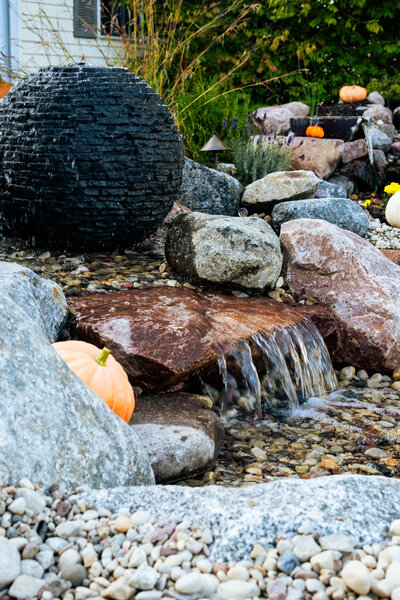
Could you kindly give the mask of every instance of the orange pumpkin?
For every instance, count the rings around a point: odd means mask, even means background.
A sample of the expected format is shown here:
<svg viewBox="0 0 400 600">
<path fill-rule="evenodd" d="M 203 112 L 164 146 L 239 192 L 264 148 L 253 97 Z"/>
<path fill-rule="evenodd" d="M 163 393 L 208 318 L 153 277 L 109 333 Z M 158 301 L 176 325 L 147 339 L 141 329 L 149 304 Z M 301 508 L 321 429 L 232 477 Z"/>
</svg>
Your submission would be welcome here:
<svg viewBox="0 0 400 600">
<path fill-rule="evenodd" d="M 111 410 L 126 422 L 129 422 L 135 406 L 134 392 L 123 367 L 110 355 L 110 351 L 106 347 L 102 350 L 91 344 L 81 341 L 66 341 L 53 343 L 54 349 L 60 354 L 71 370 L 75 372 L 94 393 L 104 400 Z"/>
<path fill-rule="evenodd" d="M 306 136 L 310 137 L 323 138 L 324 136 L 324 131 L 322 127 L 318 126 L 308 126 L 306 130 Z"/>
<path fill-rule="evenodd" d="M 352 103 L 364 100 L 367 96 L 367 89 L 363 87 L 355 85 L 350 86 L 345 86 L 340 89 L 339 94 L 341 100 L 346 103 Z"/>
<path fill-rule="evenodd" d="M 0 80 L 0 99 L 5 97 L 13 84 L 3 81 Z"/>
</svg>

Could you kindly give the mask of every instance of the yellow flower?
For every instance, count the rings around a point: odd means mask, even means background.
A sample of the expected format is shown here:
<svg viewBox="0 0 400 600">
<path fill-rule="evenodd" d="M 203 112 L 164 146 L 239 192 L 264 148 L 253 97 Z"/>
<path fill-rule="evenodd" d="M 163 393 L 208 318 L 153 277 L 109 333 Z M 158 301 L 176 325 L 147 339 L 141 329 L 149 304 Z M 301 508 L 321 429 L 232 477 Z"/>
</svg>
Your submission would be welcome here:
<svg viewBox="0 0 400 600">
<path fill-rule="evenodd" d="M 399 191 L 400 191 L 400 184 L 395 182 L 393 182 L 383 188 L 386 194 L 392 195 Z"/>
<path fill-rule="evenodd" d="M 371 199 L 367 199 L 363 204 L 364 207 L 366 207 L 370 206 L 371 202 Z"/>
</svg>

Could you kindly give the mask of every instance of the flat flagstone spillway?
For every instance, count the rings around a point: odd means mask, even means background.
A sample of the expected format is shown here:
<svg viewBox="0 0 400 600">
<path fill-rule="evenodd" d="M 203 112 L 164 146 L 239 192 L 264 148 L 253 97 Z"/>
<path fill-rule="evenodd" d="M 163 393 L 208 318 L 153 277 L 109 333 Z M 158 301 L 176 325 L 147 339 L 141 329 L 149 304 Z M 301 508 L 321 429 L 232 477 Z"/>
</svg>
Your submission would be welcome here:
<svg viewBox="0 0 400 600">
<path fill-rule="evenodd" d="M 78 314 L 72 326 L 73 334 L 78 338 L 99 346 L 106 345 L 115 357 L 125 367 L 132 384 L 146 390 L 164 390 L 186 379 L 200 370 L 216 364 L 218 358 L 228 353 L 232 346 L 241 340 L 248 340 L 259 332 L 268 338 L 279 330 L 288 330 L 304 320 L 305 316 L 321 316 L 322 307 L 306 307 L 302 311 L 263 297 L 253 298 L 241 298 L 219 295 L 205 295 L 183 288 L 152 288 L 109 294 L 95 294 L 71 299 L 70 305 Z"/>
</svg>

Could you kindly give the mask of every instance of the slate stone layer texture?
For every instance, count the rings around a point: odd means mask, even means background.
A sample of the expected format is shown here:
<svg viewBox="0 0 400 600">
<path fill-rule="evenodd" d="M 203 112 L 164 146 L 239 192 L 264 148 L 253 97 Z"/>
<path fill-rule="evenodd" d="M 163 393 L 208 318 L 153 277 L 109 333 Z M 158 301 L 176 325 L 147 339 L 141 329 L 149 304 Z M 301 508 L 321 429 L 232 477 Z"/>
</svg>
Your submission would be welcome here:
<svg viewBox="0 0 400 600">
<path fill-rule="evenodd" d="M 0 106 L 0 210 L 4 215 L 10 232 L 41 246 L 75 250 L 95 250 L 130 246 L 143 240 L 159 226 L 177 198 L 182 179 L 183 157 L 182 141 L 171 114 L 158 94 L 141 79 L 121 68 L 92 67 L 78 64 L 64 67 L 47 67 L 17 84 Z"/>
</svg>

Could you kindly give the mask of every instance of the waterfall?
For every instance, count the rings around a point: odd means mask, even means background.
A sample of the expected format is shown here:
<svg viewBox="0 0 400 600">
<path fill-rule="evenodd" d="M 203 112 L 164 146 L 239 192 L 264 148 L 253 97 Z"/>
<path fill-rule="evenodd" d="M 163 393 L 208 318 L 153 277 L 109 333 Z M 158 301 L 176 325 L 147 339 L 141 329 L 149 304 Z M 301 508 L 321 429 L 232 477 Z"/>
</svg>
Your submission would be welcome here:
<svg viewBox="0 0 400 600">
<path fill-rule="evenodd" d="M 337 390 L 337 381 L 325 343 L 313 323 L 306 318 L 287 328 L 279 328 L 269 337 L 260 332 L 246 341 L 242 340 L 233 346 L 227 354 L 218 360 L 220 383 L 217 395 L 213 394 L 213 399 L 218 401 L 222 414 L 228 419 L 241 413 L 251 414 L 256 418 L 261 419 L 263 412 L 281 412 L 300 405 L 310 398 Z M 205 382 L 204 387 L 205 394 L 209 392 L 210 387 Z"/>
</svg>

